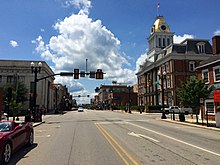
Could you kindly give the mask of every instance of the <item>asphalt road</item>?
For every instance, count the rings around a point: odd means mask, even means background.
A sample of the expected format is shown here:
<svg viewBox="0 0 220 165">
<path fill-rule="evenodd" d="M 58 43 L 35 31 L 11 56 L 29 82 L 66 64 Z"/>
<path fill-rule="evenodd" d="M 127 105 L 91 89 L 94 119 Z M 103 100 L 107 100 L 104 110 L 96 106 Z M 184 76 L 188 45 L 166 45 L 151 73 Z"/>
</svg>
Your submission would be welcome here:
<svg viewBox="0 0 220 165">
<path fill-rule="evenodd" d="M 52 115 L 46 118 L 44 123 L 35 128 L 35 144 L 31 147 L 27 148 L 23 148 L 14 154 L 10 164 L 27 165 L 31 164 L 34 165 L 109 165 L 132 164 L 161 164 L 166 165 L 181 164 L 195 164 L 204 165 L 210 164 L 215 165 L 219 164 L 220 158 L 220 131 L 209 130 L 166 122 L 159 120 L 161 114 L 131 114 L 106 111 L 96 111 L 89 110 L 82 112 L 71 111 L 63 115 Z"/>
</svg>

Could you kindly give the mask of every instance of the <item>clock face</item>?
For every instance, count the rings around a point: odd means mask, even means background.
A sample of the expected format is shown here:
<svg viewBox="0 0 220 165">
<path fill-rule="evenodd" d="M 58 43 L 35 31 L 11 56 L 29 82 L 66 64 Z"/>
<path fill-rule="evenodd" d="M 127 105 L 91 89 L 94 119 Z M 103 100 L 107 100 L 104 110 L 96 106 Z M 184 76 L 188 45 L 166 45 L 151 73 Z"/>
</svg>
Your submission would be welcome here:
<svg viewBox="0 0 220 165">
<path fill-rule="evenodd" d="M 166 25 L 161 25 L 160 27 L 162 31 L 165 31 L 167 29 Z"/>
</svg>

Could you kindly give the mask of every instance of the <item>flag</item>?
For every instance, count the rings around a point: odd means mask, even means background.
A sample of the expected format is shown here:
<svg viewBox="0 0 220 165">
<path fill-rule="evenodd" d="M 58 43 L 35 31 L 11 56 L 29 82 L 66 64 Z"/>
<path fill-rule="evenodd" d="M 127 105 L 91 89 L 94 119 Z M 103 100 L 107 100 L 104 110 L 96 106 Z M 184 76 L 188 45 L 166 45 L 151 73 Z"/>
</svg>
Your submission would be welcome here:
<svg viewBox="0 0 220 165">
<path fill-rule="evenodd" d="M 157 3 L 157 8 L 160 8 L 160 2 Z"/>
</svg>

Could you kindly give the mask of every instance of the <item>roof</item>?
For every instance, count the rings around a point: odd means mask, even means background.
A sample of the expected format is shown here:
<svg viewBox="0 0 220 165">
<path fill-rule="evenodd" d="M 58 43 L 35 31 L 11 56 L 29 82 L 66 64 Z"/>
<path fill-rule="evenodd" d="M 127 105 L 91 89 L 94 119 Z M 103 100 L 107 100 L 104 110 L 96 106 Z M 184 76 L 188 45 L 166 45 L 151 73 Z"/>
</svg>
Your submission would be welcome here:
<svg viewBox="0 0 220 165">
<path fill-rule="evenodd" d="M 198 67 L 195 68 L 198 69 L 206 66 L 220 62 L 220 54 L 216 54 L 218 55 L 214 55 L 205 61 L 202 61 Z"/>
</svg>

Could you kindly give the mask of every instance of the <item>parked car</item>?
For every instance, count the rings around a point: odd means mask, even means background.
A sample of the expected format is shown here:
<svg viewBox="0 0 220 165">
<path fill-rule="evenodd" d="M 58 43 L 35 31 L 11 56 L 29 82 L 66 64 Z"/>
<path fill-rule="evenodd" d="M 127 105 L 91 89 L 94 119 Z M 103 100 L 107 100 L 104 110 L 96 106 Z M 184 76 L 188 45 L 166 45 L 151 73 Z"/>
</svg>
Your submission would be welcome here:
<svg viewBox="0 0 220 165">
<path fill-rule="evenodd" d="M 13 153 L 20 148 L 25 145 L 32 145 L 34 140 L 34 132 L 33 127 L 31 122 L 20 122 L 8 121 L 2 120 L 4 121 L 0 121 L 0 165 L 9 163 L 10 160 Z"/>
<path fill-rule="evenodd" d="M 8 113 L 7 115 L 7 113 L 3 113 L 1 117 L 1 120 L 7 120 Z"/>
<path fill-rule="evenodd" d="M 172 115 L 172 113 L 179 114 L 183 114 L 187 115 L 193 113 L 192 108 L 188 107 L 181 107 L 181 108 L 177 106 L 170 106 L 169 108 L 165 108 L 165 113 L 167 114 L 171 113 Z"/>
</svg>

